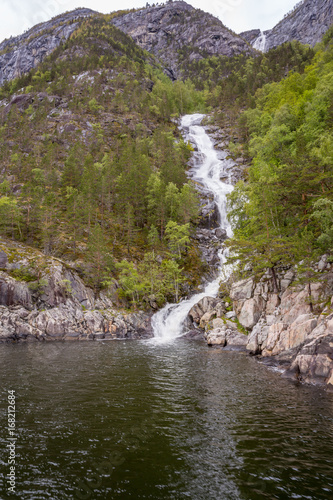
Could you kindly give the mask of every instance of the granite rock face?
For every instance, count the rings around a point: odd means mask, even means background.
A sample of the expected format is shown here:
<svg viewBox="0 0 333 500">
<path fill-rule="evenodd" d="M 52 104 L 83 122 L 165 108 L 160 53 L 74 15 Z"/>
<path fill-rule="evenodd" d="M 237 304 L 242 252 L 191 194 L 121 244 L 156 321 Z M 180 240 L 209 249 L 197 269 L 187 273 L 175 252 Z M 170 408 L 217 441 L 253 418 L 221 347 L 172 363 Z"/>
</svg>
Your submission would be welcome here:
<svg viewBox="0 0 333 500">
<path fill-rule="evenodd" d="M 264 32 L 266 36 L 264 51 L 266 52 L 270 49 L 292 40 L 297 40 L 304 44 L 308 44 L 312 46 L 321 41 L 323 36 L 333 22 L 333 0 L 305 0 L 292 11 L 272 29 Z"/>
<path fill-rule="evenodd" d="M 101 292 L 97 298 L 93 291 L 83 283 L 76 271 L 58 259 L 47 257 L 40 252 L 20 244 L 6 241 L 0 239 L 0 342 L 69 340 L 132 339 L 149 338 L 153 336 L 150 320 L 150 315 L 143 312 L 128 314 L 117 310 L 109 297 Z"/>
<path fill-rule="evenodd" d="M 4 40 L 0 45 L 0 85 L 8 81 L 20 76 L 34 68 L 40 63 L 63 42 L 66 41 L 77 28 L 81 19 L 97 13 L 89 9 L 81 8 L 59 16 L 47 22 L 39 24 L 21 35 Z"/>
<path fill-rule="evenodd" d="M 253 29 L 251 30 L 245 31 L 240 33 L 239 36 L 246 40 L 246 41 L 252 45 L 256 39 L 260 36 L 261 32 L 260 29 Z"/>
<path fill-rule="evenodd" d="M 230 295 L 233 301 L 233 307 L 241 325 L 249 331 L 246 349 L 252 354 L 259 355 L 266 359 L 270 358 L 274 362 L 281 363 L 284 367 L 286 376 L 310 383 L 321 383 L 333 388 L 333 282 L 332 265 L 325 254 L 313 268 L 314 272 L 318 273 L 316 281 L 302 285 L 297 282 L 296 272 L 291 269 L 278 271 L 274 279 L 268 271 L 257 283 L 252 277 L 232 284 Z"/>
<path fill-rule="evenodd" d="M 116 27 L 132 37 L 140 47 L 152 53 L 160 59 L 165 66 L 167 74 L 174 79 L 181 77 L 181 58 L 190 61 L 214 55 L 232 56 L 242 53 L 250 54 L 255 52 L 245 40 L 229 30 L 215 17 L 193 7 L 182 1 L 176 1 L 160 6 L 150 7 L 114 18 L 112 22 Z"/>
</svg>

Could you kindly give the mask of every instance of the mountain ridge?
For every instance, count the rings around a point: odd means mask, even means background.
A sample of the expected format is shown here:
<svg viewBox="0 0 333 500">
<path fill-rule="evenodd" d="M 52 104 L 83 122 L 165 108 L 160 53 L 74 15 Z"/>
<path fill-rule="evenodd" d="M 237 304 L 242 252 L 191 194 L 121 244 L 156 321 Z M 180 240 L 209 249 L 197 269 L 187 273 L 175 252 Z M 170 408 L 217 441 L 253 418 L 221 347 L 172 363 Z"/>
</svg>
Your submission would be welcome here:
<svg viewBox="0 0 333 500">
<path fill-rule="evenodd" d="M 98 13 L 90 9 L 81 8 L 59 15 L 44 23 L 38 24 L 22 34 L 5 40 L 0 43 L 0 85 L 7 81 L 18 77 L 34 68 L 40 63 L 64 41 L 66 41 L 78 27 L 81 19 Z"/>
<path fill-rule="evenodd" d="M 262 32 L 257 29 L 249 30 L 238 34 L 254 46 L 255 43 L 259 36 L 264 36 L 264 40 L 263 51 L 265 52 L 286 42 L 296 40 L 304 44 L 307 44 L 313 47 L 316 43 L 320 42 L 323 36 L 327 31 L 333 22 L 333 0 L 304 0 L 297 4 L 290 12 L 271 29 Z"/>
</svg>

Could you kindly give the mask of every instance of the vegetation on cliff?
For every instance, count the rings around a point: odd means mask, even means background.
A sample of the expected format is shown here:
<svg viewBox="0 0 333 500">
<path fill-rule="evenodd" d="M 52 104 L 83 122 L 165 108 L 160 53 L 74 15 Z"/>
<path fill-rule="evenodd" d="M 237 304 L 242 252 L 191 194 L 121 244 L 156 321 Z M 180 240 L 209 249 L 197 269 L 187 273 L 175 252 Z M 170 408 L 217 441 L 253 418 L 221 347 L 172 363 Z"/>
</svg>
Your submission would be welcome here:
<svg viewBox="0 0 333 500">
<path fill-rule="evenodd" d="M 246 151 L 253 161 L 246 182 L 240 182 L 230 198 L 232 209 L 231 213 L 235 234 L 229 244 L 235 255 L 241 258 L 241 268 L 250 268 L 260 274 L 267 268 L 299 262 L 310 262 L 320 254 L 332 254 L 333 245 L 333 62 L 332 29 L 326 35 L 322 44 L 317 47 L 315 57 L 303 73 L 293 72 L 279 82 L 267 84 L 256 93 L 254 106 L 244 112 L 239 122 Z"/>
<path fill-rule="evenodd" d="M 175 122 L 176 116 L 197 111 L 211 111 L 217 124 L 232 120 L 234 136 L 238 135 L 241 145 L 230 144 L 231 151 L 247 156 L 252 162 L 244 180 L 238 183 L 230 199 L 234 236 L 228 243 L 240 266 L 260 274 L 268 267 L 314 259 L 319 253 L 331 253 L 333 245 L 333 175 L 332 109 L 333 93 L 332 30 L 328 31 L 322 44 L 313 49 L 294 41 L 254 57 L 238 55 L 231 58 L 220 56 L 195 58 L 189 62 L 190 45 L 179 49 L 178 54 L 184 73 L 184 80 L 171 81 L 164 73 L 159 61 L 112 24 L 114 15 L 93 15 L 80 21 L 74 33 L 35 69 L 15 80 L 5 83 L 0 90 L 0 141 L 2 178 L 0 184 L 0 232 L 3 237 L 15 239 L 41 249 L 47 254 L 70 261 L 96 291 L 113 286 L 116 279 L 120 288 L 119 297 L 132 304 L 160 306 L 167 300 L 178 300 L 181 293 L 198 284 L 204 269 L 195 240 L 191 236 L 198 219 L 199 200 L 193 185 L 186 178 L 186 168 L 192 148 L 183 141 Z"/>
<path fill-rule="evenodd" d="M 135 303 L 153 295 L 152 299 L 161 305 L 166 298 L 178 297 L 180 284 L 185 280 L 183 268 L 187 269 L 186 280 L 193 285 L 200 276 L 200 258 L 191 238 L 191 222 L 197 218 L 198 200 L 194 189 L 184 173 L 192 150 L 183 140 L 171 118 L 180 114 L 197 110 L 204 107 L 203 98 L 190 82 L 172 82 L 165 76 L 155 60 L 141 49 L 127 36 L 110 24 L 109 16 L 96 16 L 84 20 L 80 27 L 65 45 L 60 47 L 34 71 L 4 85 L 1 90 L 1 149 L 3 181 L 0 185 L 0 230 L 2 235 L 23 241 L 42 249 L 45 253 L 74 261 L 88 282 L 97 290 L 110 285 L 118 276 L 123 287 L 123 294 Z M 138 271 L 137 283 L 125 281 L 126 265 Z M 159 262 L 163 262 L 157 276 L 151 274 Z M 189 261 L 198 263 L 191 269 Z M 149 278 L 146 272 L 147 265 L 151 272 Z"/>
</svg>

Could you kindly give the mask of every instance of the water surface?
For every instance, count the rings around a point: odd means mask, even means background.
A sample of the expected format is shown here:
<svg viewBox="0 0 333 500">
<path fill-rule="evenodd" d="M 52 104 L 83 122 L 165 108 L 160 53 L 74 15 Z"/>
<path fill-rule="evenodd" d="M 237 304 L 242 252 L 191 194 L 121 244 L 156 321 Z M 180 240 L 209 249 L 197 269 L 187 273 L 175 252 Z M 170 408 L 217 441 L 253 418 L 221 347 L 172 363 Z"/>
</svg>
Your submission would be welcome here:
<svg viewBox="0 0 333 500">
<path fill-rule="evenodd" d="M 4 476 L 7 472 L 6 390 L 15 389 L 17 396 L 17 453 L 16 482 L 17 494 L 7 498 L 38 499 L 90 498 L 95 499 L 291 499 L 330 499 L 333 494 L 332 454 L 333 446 L 333 395 L 316 388 L 293 384 L 243 354 L 210 349 L 203 343 L 177 340 L 167 344 L 156 344 L 149 342 L 110 342 L 21 344 L 0 346 L 1 380 L 1 446 L 2 498 L 6 498 Z"/>
</svg>

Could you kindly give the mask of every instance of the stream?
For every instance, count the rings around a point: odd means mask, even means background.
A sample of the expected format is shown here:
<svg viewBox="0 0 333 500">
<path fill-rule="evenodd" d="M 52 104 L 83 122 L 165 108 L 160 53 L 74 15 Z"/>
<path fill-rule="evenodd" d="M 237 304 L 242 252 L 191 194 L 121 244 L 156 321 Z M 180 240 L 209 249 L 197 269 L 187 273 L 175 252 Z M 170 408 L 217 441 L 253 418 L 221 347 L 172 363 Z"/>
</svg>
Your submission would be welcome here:
<svg viewBox="0 0 333 500">
<path fill-rule="evenodd" d="M 193 160 L 193 166 L 189 173 L 192 179 L 205 188 L 205 191 L 213 195 L 218 210 L 219 216 L 220 228 L 226 230 L 228 236 L 232 236 L 232 230 L 227 218 L 226 199 L 227 194 L 233 190 L 233 185 L 224 183 L 220 179 L 224 172 L 224 165 L 228 162 L 226 152 L 224 160 L 219 159 L 218 154 L 210 138 L 201 123 L 205 115 L 199 114 L 183 115 L 180 127 L 183 133 L 185 140 L 188 140 L 194 146 L 195 152 Z M 203 298 L 207 296 L 214 297 L 217 295 L 222 272 L 227 273 L 224 265 L 226 259 L 225 250 L 221 249 L 219 254 L 220 260 L 220 273 L 218 277 L 206 286 L 204 292 L 192 296 L 190 299 L 181 301 L 179 304 L 168 304 L 154 315 L 152 319 L 152 324 L 155 341 L 166 342 L 181 336 L 184 332 L 184 323 L 189 312 L 192 307 Z"/>
</svg>

